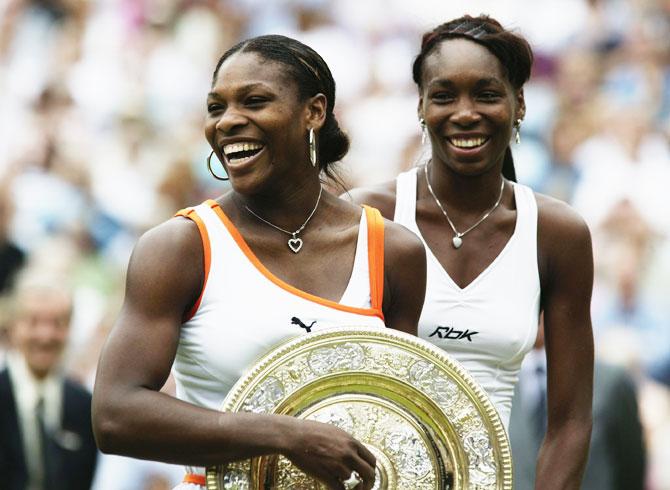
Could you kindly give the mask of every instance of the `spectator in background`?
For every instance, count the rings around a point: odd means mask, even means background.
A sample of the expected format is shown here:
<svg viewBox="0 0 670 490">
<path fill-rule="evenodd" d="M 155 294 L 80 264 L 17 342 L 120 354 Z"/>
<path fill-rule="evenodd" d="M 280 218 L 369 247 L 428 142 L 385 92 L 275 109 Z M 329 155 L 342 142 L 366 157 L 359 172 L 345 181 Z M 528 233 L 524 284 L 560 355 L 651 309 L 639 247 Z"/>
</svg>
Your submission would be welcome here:
<svg viewBox="0 0 670 490">
<path fill-rule="evenodd" d="M 8 196 L 6 186 L 0 182 L 0 294 L 8 289 L 15 274 L 22 265 L 25 259 L 25 253 L 8 237 L 8 224 L 11 213 L 11 202 Z"/>
<path fill-rule="evenodd" d="M 36 270 L 20 276 L 10 298 L 9 334 L 11 349 L 7 356 L 7 367 L 0 372 L 0 472 L 3 490 L 88 490 L 91 486 L 97 459 L 97 452 L 91 426 L 91 394 L 82 387 L 64 376 L 61 369 L 61 361 L 68 340 L 73 299 L 61 280 Z"/>
<path fill-rule="evenodd" d="M 589 457 L 581 487 L 590 490 L 642 490 L 644 486 L 646 461 L 646 453 L 638 406 L 636 389 L 633 379 L 623 368 L 596 360 L 594 370 L 593 421 Z M 519 490 L 531 490 L 535 488 L 535 466 L 546 427 L 546 358 L 544 350 L 544 329 L 540 326 L 536 343 L 533 350 L 524 359 L 512 406 L 510 433 L 514 467 L 514 489 Z"/>
<path fill-rule="evenodd" d="M 670 205 L 670 196 L 663 185 L 670 179 L 670 149 L 668 142 L 660 131 L 654 127 L 648 105 L 622 103 L 613 97 L 605 96 L 609 106 L 600 114 L 601 130 L 591 136 L 574 150 L 574 164 L 581 174 L 574 190 L 574 206 L 592 228 L 600 226 L 621 201 L 628 201 L 655 232 L 665 234 L 670 231 L 670 215 L 666 211 Z"/>
<path fill-rule="evenodd" d="M 594 302 L 594 327 L 597 351 L 601 357 L 642 375 L 648 375 L 650 371 L 670 358 L 670 322 L 666 316 L 665 296 L 657 299 L 644 290 L 656 285 L 647 280 L 649 270 L 654 264 L 654 248 L 661 238 L 630 201 L 623 200 L 614 205 L 599 228 L 594 231 L 594 243 L 598 253 L 597 267 L 602 284 L 599 289 L 598 300 Z"/>
</svg>

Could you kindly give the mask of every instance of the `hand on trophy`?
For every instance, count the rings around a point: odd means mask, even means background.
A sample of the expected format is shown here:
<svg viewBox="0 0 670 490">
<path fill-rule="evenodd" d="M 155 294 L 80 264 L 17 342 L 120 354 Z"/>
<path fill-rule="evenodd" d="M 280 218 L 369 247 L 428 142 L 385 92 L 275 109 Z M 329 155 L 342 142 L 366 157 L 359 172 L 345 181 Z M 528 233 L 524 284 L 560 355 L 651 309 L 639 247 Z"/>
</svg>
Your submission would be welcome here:
<svg viewBox="0 0 670 490">
<path fill-rule="evenodd" d="M 306 473 L 316 478 L 333 490 L 369 490 L 374 486 L 376 458 L 365 446 L 346 432 L 332 425 L 319 422 L 295 419 L 295 426 L 291 428 L 291 436 L 287 442 L 287 448 L 284 454 L 295 465 Z"/>
</svg>

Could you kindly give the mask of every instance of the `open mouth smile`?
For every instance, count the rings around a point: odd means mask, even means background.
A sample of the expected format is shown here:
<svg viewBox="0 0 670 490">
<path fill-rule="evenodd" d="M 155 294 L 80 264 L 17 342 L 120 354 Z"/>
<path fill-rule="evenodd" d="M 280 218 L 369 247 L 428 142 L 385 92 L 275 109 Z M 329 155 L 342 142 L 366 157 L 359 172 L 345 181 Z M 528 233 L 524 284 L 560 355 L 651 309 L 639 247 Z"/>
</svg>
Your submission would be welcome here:
<svg viewBox="0 0 670 490">
<path fill-rule="evenodd" d="M 476 149 L 484 145 L 488 140 L 488 138 L 479 136 L 480 137 L 456 137 L 448 138 L 449 143 L 459 149 L 466 150 L 471 150 Z"/>
<path fill-rule="evenodd" d="M 242 142 L 238 143 L 233 143 L 223 146 L 223 152 L 228 163 L 234 165 L 240 165 L 248 162 L 258 155 L 265 147 L 263 144 L 252 142 Z"/>
</svg>

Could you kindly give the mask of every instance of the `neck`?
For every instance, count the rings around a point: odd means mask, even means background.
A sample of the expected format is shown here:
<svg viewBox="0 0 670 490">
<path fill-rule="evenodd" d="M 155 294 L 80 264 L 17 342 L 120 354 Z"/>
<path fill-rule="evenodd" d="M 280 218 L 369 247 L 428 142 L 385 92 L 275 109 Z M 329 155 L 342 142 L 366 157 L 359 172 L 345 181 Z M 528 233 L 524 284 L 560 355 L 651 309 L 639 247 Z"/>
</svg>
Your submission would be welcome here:
<svg viewBox="0 0 670 490">
<path fill-rule="evenodd" d="M 312 179 L 301 184 L 256 194 L 250 195 L 235 194 L 235 200 L 243 212 L 248 215 L 251 220 L 258 220 L 249 210 L 266 220 L 278 226 L 292 231 L 304 223 L 306 219 L 314 209 L 318 202 L 321 185 L 319 179 Z"/>
<path fill-rule="evenodd" d="M 56 371 L 57 367 L 53 365 L 48 367 L 44 367 L 32 364 L 31 364 L 21 351 L 14 351 L 8 359 L 9 362 L 13 364 L 18 371 L 23 373 L 31 378 L 37 383 L 41 383 L 48 378 L 51 373 Z"/>
<path fill-rule="evenodd" d="M 30 373 L 36 381 L 41 382 L 45 380 L 48 376 L 49 375 L 49 371 L 40 370 L 36 370 L 29 366 L 29 371 Z"/>
<path fill-rule="evenodd" d="M 501 183 L 503 179 L 501 169 L 496 167 L 483 174 L 475 176 L 465 176 L 454 172 L 445 165 L 436 163 L 432 160 L 427 163 L 429 181 L 436 196 L 441 202 L 452 210 L 467 213 L 479 213 L 488 210 L 497 200 L 500 194 Z M 430 196 L 426 190 L 426 195 Z"/>
</svg>

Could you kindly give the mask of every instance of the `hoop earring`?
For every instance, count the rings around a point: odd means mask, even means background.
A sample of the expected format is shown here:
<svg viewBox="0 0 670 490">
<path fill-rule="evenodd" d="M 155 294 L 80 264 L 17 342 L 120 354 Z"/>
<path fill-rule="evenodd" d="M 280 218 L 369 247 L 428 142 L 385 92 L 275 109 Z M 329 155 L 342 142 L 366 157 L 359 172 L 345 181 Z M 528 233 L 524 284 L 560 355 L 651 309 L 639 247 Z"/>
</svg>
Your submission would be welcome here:
<svg viewBox="0 0 670 490">
<path fill-rule="evenodd" d="M 515 140 L 516 145 L 521 143 L 521 141 L 520 127 L 522 120 L 522 119 L 517 119 L 514 124 Z"/>
<path fill-rule="evenodd" d="M 317 150 L 316 137 L 315 133 L 314 128 L 309 128 L 309 135 L 308 139 L 309 143 L 309 156 L 312 166 L 315 167 L 317 166 Z"/>
<path fill-rule="evenodd" d="M 419 120 L 421 128 L 421 145 L 423 146 L 425 143 L 427 139 L 427 132 L 425 120 L 421 117 Z"/>
<path fill-rule="evenodd" d="M 211 158 L 214 153 L 214 151 L 212 151 L 207 158 L 207 167 L 211 175 L 216 179 L 220 181 L 226 181 L 230 180 L 228 176 L 224 178 L 217 175 L 213 172 L 211 165 Z"/>
</svg>

